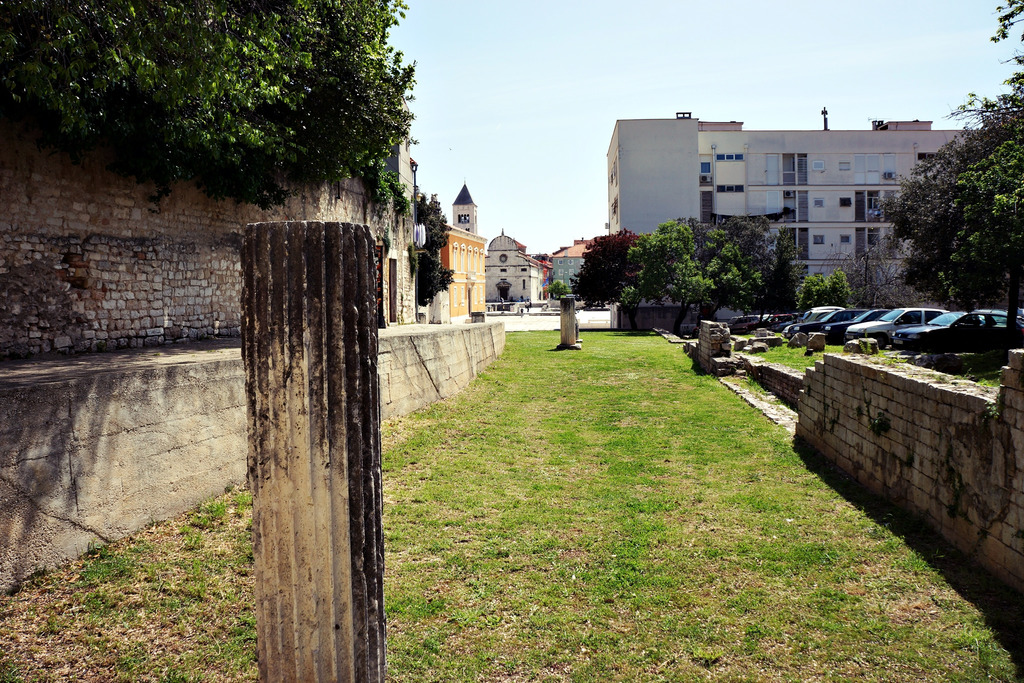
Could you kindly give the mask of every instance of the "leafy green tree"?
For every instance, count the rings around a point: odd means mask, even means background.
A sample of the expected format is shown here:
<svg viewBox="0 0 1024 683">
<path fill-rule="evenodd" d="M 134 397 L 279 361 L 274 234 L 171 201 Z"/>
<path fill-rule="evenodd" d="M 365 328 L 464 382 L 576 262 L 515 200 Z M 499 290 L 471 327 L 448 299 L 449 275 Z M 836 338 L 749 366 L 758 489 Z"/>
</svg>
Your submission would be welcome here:
<svg viewBox="0 0 1024 683">
<path fill-rule="evenodd" d="M 983 266 L 966 274 L 961 267 L 953 265 L 953 256 L 963 247 L 966 237 L 963 207 L 955 201 L 959 194 L 958 178 L 975 164 L 984 160 L 1011 136 L 1011 131 L 1005 126 L 987 125 L 979 129 L 967 131 L 939 149 L 935 156 L 918 164 L 909 177 L 901 180 L 899 193 L 882 204 L 886 218 L 892 222 L 894 236 L 905 245 L 904 277 L 908 285 L 941 302 L 952 302 L 966 308 L 992 300 L 992 292 L 1002 289 L 997 274 Z"/>
<path fill-rule="evenodd" d="M 723 308 L 729 308 L 746 311 L 751 310 L 754 304 L 756 294 L 761 288 L 761 274 L 755 270 L 751 259 L 731 237 L 723 230 L 715 229 L 707 233 L 698 253 L 698 261 L 702 267 L 703 277 L 707 284 L 703 291 L 704 295 L 701 300 L 702 310 L 712 317 Z"/>
<path fill-rule="evenodd" d="M 422 306 L 429 305 L 435 295 L 443 291 L 447 291 L 454 278 L 454 271 L 444 266 L 439 252 L 447 245 L 449 232 L 447 221 L 436 195 L 432 195 L 429 201 L 423 194 L 417 198 L 417 219 L 426 228 L 427 238 L 425 245 L 413 261 L 416 265 L 415 275 L 417 279 L 417 303 Z"/>
<path fill-rule="evenodd" d="M 404 7 L 401 0 L 161 0 L 83 0 L 74 3 L 7 0 L 0 15 L 0 117 L 26 121 L 39 131 L 39 144 L 67 152 L 76 160 L 98 145 L 113 150 L 112 171 L 157 185 L 157 197 L 166 194 L 174 181 L 193 180 L 212 198 L 233 198 L 268 208 L 286 198 L 285 181 L 332 181 L 355 176 L 365 176 L 372 191 L 400 195 L 398 182 L 381 166 L 395 144 L 407 136 L 411 117 L 404 100 L 413 83 L 413 70 L 386 41 Z"/>
<path fill-rule="evenodd" d="M 763 285 L 758 296 L 759 306 L 761 313 L 768 311 L 782 312 L 794 310 L 796 306 L 797 294 L 802 275 L 798 261 L 798 251 L 792 228 L 783 225 L 775 234 L 771 254 L 770 268 L 763 275 Z"/>
<path fill-rule="evenodd" d="M 705 293 L 710 284 L 702 275 L 694 256 L 695 247 L 693 233 L 690 224 L 682 220 L 675 220 L 660 224 L 654 233 L 639 236 L 629 252 L 629 259 L 640 267 L 637 277 L 636 293 L 629 294 L 656 303 L 662 303 L 667 300 L 679 305 L 680 309 L 673 324 L 673 332 L 679 336 L 682 323 L 691 306 L 703 300 Z"/>
<path fill-rule="evenodd" d="M 1000 145 L 989 157 L 977 163 L 959 176 L 957 205 L 962 208 L 965 221 L 959 247 L 953 255 L 951 265 L 960 275 L 955 279 L 950 278 L 950 291 L 954 298 L 958 297 L 960 284 L 964 282 L 968 291 L 974 291 L 977 286 L 975 279 L 980 266 L 986 271 L 980 275 L 983 283 L 989 283 L 994 276 L 999 283 L 998 289 L 990 291 L 990 295 L 1007 295 L 1008 301 L 1007 327 L 1013 329 L 1020 300 L 1021 277 L 1024 266 L 1024 146 L 1016 140 L 1009 140 Z"/>
<path fill-rule="evenodd" d="M 837 306 L 846 307 L 852 294 L 844 272 L 840 270 L 836 270 L 826 277 L 819 274 L 812 275 L 805 278 L 799 293 L 798 308 L 803 309 L 808 309 L 821 306 Z"/>
<path fill-rule="evenodd" d="M 636 315 L 640 301 L 636 294 L 636 266 L 629 261 L 629 249 L 636 243 L 637 235 L 629 231 L 623 231 L 618 233 L 600 236 L 594 239 L 584 254 L 583 266 L 572 280 L 572 290 L 590 306 L 602 306 L 613 303 L 618 304 L 628 316 L 632 328 L 636 329 Z M 626 288 L 632 288 L 625 297 L 623 293 Z"/>
<path fill-rule="evenodd" d="M 560 299 L 564 296 L 571 294 L 572 292 L 571 288 L 567 284 L 560 280 L 553 280 L 547 289 L 548 297 L 556 299 Z"/>
</svg>

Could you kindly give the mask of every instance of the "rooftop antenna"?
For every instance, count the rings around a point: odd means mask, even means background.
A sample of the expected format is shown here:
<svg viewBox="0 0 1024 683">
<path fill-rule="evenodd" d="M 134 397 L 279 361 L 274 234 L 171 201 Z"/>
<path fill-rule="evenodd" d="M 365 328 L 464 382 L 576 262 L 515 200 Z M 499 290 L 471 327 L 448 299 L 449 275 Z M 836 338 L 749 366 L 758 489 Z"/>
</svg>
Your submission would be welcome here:
<svg viewBox="0 0 1024 683">
<path fill-rule="evenodd" d="M 828 124 L 828 120 L 827 116 L 828 116 L 827 108 L 823 107 L 821 114 L 823 117 L 823 121 L 824 125 L 823 130 L 828 131 L 829 129 Z"/>
</svg>

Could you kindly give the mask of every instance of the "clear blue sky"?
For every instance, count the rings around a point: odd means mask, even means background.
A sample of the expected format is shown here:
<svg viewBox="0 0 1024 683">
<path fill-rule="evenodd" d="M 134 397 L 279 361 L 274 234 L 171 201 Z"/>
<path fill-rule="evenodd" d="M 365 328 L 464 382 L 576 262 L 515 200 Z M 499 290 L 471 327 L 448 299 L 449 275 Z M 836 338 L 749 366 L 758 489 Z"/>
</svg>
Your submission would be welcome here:
<svg viewBox="0 0 1024 683">
<path fill-rule="evenodd" d="M 405 20 L 392 31 L 391 43 L 417 65 L 412 133 L 421 191 L 438 196 L 450 222 L 451 204 L 465 180 L 478 207 L 480 232 L 490 240 L 503 231 L 526 245 L 531 253 L 550 252 L 577 239 L 604 234 L 607 219 L 606 154 L 616 119 L 674 117 L 676 111 L 690 111 L 701 120 L 743 120 L 746 129 L 820 129 L 822 105 L 828 107 L 830 129 L 868 129 L 872 119 L 933 120 L 935 128 L 962 128 L 949 114 L 973 92 L 993 97 L 1014 68 L 1006 62 L 1020 45 L 1019 37 L 993 45 L 998 0 L 894 0 L 885 4 L 839 0 L 739 0 L 717 3 L 688 0 L 543 0 L 410 0 Z"/>
</svg>

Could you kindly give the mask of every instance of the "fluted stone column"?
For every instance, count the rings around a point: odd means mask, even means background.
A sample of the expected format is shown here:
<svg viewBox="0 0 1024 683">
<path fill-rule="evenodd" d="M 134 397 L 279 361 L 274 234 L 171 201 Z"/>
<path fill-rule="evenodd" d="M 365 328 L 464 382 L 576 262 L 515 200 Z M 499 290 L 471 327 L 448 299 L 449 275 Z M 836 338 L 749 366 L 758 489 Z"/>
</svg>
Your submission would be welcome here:
<svg viewBox="0 0 1024 683">
<path fill-rule="evenodd" d="M 385 673 L 385 626 L 382 585 L 383 555 L 376 306 L 372 237 L 368 226 L 312 222 L 248 224 L 243 241 L 243 346 L 249 426 L 248 478 L 253 496 L 253 527 L 259 672 L 262 681 L 383 681 Z"/>
<path fill-rule="evenodd" d="M 571 296 L 564 296 L 560 301 L 561 308 L 560 311 L 560 336 L 561 342 L 558 348 L 563 349 L 570 349 L 581 350 L 581 345 L 579 335 L 579 328 L 575 306 L 575 297 Z"/>
</svg>

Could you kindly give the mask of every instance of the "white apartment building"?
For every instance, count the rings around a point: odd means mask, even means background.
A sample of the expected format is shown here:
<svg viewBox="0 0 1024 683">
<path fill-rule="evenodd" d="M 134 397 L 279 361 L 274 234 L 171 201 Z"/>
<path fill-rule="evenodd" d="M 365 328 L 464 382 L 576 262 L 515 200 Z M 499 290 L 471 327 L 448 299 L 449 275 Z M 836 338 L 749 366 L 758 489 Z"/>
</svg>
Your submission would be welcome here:
<svg viewBox="0 0 1024 683">
<path fill-rule="evenodd" d="M 794 229 L 801 259 L 809 274 L 830 272 L 839 260 L 872 244 L 889 226 L 879 207 L 882 198 L 898 189 L 899 178 L 961 131 L 932 129 L 931 121 L 875 121 L 869 131 L 805 130 L 744 131 L 742 122 L 702 122 L 686 112 L 678 112 L 675 119 L 617 120 L 608 151 L 608 212 L 610 233 L 627 229 L 637 233 L 652 233 L 660 223 L 677 218 L 698 218 L 705 222 L 720 221 L 734 215 L 767 215 L 775 227 L 790 224 Z"/>
</svg>

